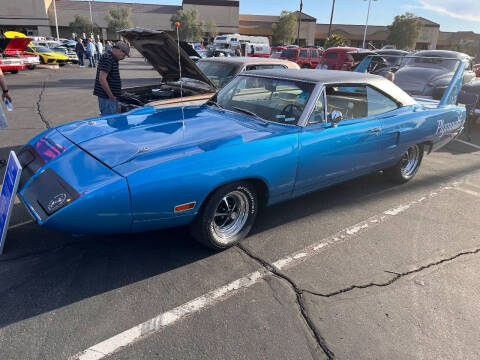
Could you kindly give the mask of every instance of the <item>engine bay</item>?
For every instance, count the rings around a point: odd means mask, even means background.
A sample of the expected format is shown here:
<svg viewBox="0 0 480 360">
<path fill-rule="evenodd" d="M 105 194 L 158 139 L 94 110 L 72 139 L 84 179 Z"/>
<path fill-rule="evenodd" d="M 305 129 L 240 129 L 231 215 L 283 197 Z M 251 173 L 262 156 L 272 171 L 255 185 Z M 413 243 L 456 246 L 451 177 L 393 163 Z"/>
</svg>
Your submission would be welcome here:
<svg viewBox="0 0 480 360">
<path fill-rule="evenodd" d="M 134 88 L 129 88 L 124 90 L 121 96 L 118 97 L 121 107 L 121 112 L 125 112 L 145 105 L 151 102 L 172 99 L 181 97 L 180 88 L 174 87 L 163 84 L 153 86 Z M 184 87 L 183 90 L 183 96 L 191 96 L 200 93 Z"/>
</svg>

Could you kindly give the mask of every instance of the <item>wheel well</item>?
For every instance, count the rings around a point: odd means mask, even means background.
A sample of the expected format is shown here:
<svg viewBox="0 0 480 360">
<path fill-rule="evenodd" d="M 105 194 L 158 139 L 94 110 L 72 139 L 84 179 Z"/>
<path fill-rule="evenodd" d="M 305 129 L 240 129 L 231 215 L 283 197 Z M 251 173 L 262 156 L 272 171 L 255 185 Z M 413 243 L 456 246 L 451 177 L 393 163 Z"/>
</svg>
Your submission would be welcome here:
<svg viewBox="0 0 480 360">
<path fill-rule="evenodd" d="M 430 154 L 432 150 L 433 146 L 433 142 L 431 141 L 426 141 L 420 144 L 424 146 L 424 151 L 428 154 Z"/>
<path fill-rule="evenodd" d="M 215 191 L 225 185 L 237 182 L 246 182 L 253 185 L 255 189 L 258 196 L 259 207 L 263 207 L 267 203 L 268 197 L 268 187 L 266 183 L 262 180 L 257 178 L 248 178 L 244 179 L 239 179 L 222 184 L 211 190 L 209 194 L 205 198 L 202 202 L 200 209 Z"/>
</svg>

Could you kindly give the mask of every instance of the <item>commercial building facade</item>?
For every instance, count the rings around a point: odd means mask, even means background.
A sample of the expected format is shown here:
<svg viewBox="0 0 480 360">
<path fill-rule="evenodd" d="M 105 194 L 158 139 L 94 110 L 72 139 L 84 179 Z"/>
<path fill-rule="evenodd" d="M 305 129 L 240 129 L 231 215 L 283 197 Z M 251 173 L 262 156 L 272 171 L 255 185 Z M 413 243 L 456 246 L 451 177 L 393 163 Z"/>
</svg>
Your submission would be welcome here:
<svg viewBox="0 0 480 360">
<path fill-rule="evenodd" d="M 181 6 L 166 5 L 108 2 L 68 0 L 55 0 L 60 37 L 71 37 L 72 33 L 69 24 L 74 21 L 76 15 L 88 16 L 101 30 L 101 37 L 105 39 L 115 38 L 116 34 L 108 33 L 105 17 L 111 7 L 122 7 L 131 9 L 131 19 L 133 26 L 166 31 L 171 31 L 170 22 L 170 17 L 179 10 L 197 9 L 199 16 L 199 20 L 204 22 L 213 21 L 217 26 L 218 33 L 239 33 L 245 35 L 272 36 L 272 25 L 279 20 L 279 16 L 239 14 L 240 0 L 183 0 Z M 53 0 L 16 0 L 7 2 L 0 7 L 0 31 L 14 30 L 23 32 L 33 36 L 51 36 L 56 34 Z M 480 41 L 480 35 L 472 32 L 441 32 L 439 24 L 422 18 L 424 25 L 423 31 L 417 43 L 417 49 L 456 49 L 459 43 L 463 41 Z M 316 45 L 321 46 L 327 37 L 329 24 L 318 24 L 317 19 L 305 13 L 301 13 L 300 44 L 311 46 Z M 364 25 L 332 24 L 332 33 L 340 34 L 348 40 L 350 46 L 361 47 L 363 42 Z M 388 26 L 368 26 L 366 41 L 377 47 L 385 46 L 388 33 Z"/>
</svg>

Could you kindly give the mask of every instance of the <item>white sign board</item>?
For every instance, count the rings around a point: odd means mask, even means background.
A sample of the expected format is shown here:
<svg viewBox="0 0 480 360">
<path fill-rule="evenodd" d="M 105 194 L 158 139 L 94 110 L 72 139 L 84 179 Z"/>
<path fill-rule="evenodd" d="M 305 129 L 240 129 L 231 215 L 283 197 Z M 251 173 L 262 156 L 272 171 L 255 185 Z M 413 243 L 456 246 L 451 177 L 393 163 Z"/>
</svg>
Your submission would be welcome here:
<svg viewBox="0 0 480 360">
<path fill-rule="evenodd" d="M 16 195 L 21 174 L 22 168 L 15 153 L 11 150 L 9 157 L 3 181 L 0 192 L 0 254 L 2 254 L 11 213 Z"/>
</svg>

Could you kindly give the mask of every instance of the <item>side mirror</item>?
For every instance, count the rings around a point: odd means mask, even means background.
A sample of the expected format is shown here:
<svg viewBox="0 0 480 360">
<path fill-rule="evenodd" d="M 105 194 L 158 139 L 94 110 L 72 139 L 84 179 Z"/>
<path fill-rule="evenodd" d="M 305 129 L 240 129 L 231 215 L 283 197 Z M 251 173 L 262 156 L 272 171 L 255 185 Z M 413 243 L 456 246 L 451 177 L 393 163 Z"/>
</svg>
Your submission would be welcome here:
<svg viewBox="0 0 480 360">
<path fill-rule="evenodd" d="M 336 110 L 334 110 L 328 115 L 328 119 L 332 124 L 332 126 L 337 126 L 338 123 L 343 120 L 343 115 L 340 111 Z"/>
</svg>

